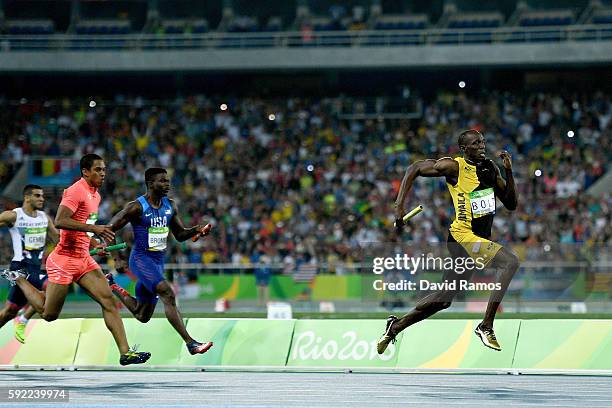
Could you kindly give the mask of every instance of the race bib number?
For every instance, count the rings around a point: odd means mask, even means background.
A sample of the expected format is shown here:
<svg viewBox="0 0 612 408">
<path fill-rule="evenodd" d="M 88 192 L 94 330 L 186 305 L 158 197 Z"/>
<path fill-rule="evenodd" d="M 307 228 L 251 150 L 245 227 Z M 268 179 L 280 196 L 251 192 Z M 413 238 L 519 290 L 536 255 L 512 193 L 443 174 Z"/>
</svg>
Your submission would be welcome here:
<svg viewBox="0 0 612 408">
<path fill-rule="evenodd" d="M 95 225 L 98 219 L 98 214 L 96 213 L 90 213 L 88 219 L 86 220 L 86 224 L 93 225 Z M 87 234 L 91 239 L 94 235 L 94 234 L 90 232 L 88 232 Z"/>
<path fill-rule="evenodd" d="M 167 245 L 167 240 L 169 232 L 169 227 L 150 227 L 148 230 L 148 249 L 151 251 L 162 251 L 166 249 Z"/>
<path fill-rule="evenodd" d="M 472 192 L 469 194 L 470 204 L 472 212 L 473 218 L 478 218 L 490 214 L 494 214 L 496 206 L 495 197 L 493 188 L 486 189 Z"/>
<path fill-rule="evenodd" d="M 45 245 L 46 239 L 46 235 L 47 227 L 29 227 L 25 228 L 24 245 L 26 250 L 38 250 L 42 249 Z"/>
</svg>

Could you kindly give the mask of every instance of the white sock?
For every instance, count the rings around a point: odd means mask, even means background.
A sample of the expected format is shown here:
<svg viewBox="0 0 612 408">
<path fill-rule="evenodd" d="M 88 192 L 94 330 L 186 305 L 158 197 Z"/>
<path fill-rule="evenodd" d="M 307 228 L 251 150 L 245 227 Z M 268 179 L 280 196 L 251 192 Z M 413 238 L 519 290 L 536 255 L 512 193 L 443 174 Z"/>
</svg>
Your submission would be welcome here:
<svg viewBox="0 0 612 408">
<path fill-rule="evenodd" d="M 27 324 L 29 320 L 30 319 L 25 318 L 24 315 L 20 315 L 19 317 L 18 315 L 18 319 L 19 323 Z"/>
</svg>

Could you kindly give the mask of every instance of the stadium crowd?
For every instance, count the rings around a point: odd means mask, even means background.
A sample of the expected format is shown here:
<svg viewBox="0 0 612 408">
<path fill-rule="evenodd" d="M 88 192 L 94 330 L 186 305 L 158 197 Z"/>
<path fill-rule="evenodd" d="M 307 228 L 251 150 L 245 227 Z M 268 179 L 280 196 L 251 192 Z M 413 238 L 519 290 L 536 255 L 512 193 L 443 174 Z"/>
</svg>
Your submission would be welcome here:
<svg viewBox="0 0 612 408">
<path fill-rule="evenodd" d="M 118 96 L 113 100 L 98 100 L 94 108 L 87 99 L 2 102 L 0 184 L 6 184 L 28 155 L 80 157 L 84 153 L 95 152 L 106 158 L 108 171 L 100 213 L 101 221 L 107 220 L 126 203 L 144 192 L 144 169 L 154 166 L 167 167 L 172 177 L 174 197 L 186 225 L 213 222 L 216 226 L 214 238 L 174 245 L 167 261 L 198 263 L 224 262 L 245 263 L 253 253 L 264 254 L 274 261 L 291 263 L 299 258 L 314 257 L 320 261 L 356 261 L 359 257 L 361 242 L 393 242 L 393 203 L 406 167 L 417 159 L 460 155 L 456 135 L 466 128 L 478 128 L 485 133 L 489 158 L 502 148 L 512 153 L 515 176 L 520 195 L 518 209 L 512 215 L 503 208 L 497 212 L 492 238 L 501 242 L 545 243 L 610 242 L 612 196 L 591 196 L 584 192 L 608 169 L 611 158 L 612 109 L 610 96 L 598 93 L 574 95 L 492 92 L 477 96 L 442 91 L 434 100 L 424 102 L 422 118 L 409 120 L 343 120 L 338 117 L 343 105 L 356 102 L 352 98 L 218 99 L 196 96 L 160 101 Z M 443 242 L 453 214 L 452 204 L 443 179 L 419 179 L 408 199 L 409 207 L 422 203 L 426 210 L 402 237 L 413 242 Z M 2 231 L 1 259 L 4 264 L 10 259 L 9 233 Z M 54 214 L 60 197 L 53 197 L 46 206 Z M 16 204 L 3 200 L 4 208 Z"/>
</svg>

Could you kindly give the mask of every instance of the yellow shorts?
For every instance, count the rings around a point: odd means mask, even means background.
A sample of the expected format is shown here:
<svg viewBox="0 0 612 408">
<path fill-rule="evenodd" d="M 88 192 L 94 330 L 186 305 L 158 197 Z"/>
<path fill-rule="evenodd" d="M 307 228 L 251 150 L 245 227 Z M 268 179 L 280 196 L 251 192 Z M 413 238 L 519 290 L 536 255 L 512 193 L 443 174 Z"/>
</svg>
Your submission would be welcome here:
<svg viewBox="0 0 612 408">
<path fill-rule="evenodd" d="M 457 243 L 458 243 L 464 248 L 471 258 L 475 259 L 480 258 L 480 261 L 486 266 L 491 262 L 497 253 L 502 247 L 502 245 L 476 235 L 471 231 L 465 231 L 451 230 L 449 232 Z"/>
</svg>

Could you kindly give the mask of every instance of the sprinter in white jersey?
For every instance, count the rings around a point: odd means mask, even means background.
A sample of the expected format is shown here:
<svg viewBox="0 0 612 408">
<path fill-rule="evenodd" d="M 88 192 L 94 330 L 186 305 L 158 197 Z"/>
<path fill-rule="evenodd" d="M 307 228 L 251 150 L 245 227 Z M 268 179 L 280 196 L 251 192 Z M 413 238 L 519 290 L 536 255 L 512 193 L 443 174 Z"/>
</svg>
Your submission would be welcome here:
<svg viewBox="0 0 612 408">
<path fill-rule="evenodd" d="M 23 188 L 23 203 L 22 207 L 2 212 L 0 216 L 0 227 L 9 227 L 14 254 L 10 266 L 10 270 L 24 270 L 28 275 L 27 280 L 39 290 L 44 290 L 47 282 L 47 275 L 41 268 L 43 254 L 47 241 L 57 243 L 59 234 L 52 221 L 46 213 L 42 211 L 44 204 L 44 194 L 41 186 L 29 184 Z M 0 312 L 0 327 L 16 317 L 19 311 L 27 305 L 27 300 L 20 288 L 16 286 L 11 286 L 5 306 Z M 31 307 L 27 307 L 17 320 L 15 326 L 15 338 L 23 344 L 25 341 L 25 329 L 28 321 L 36 311 Z"/>
</svg>

